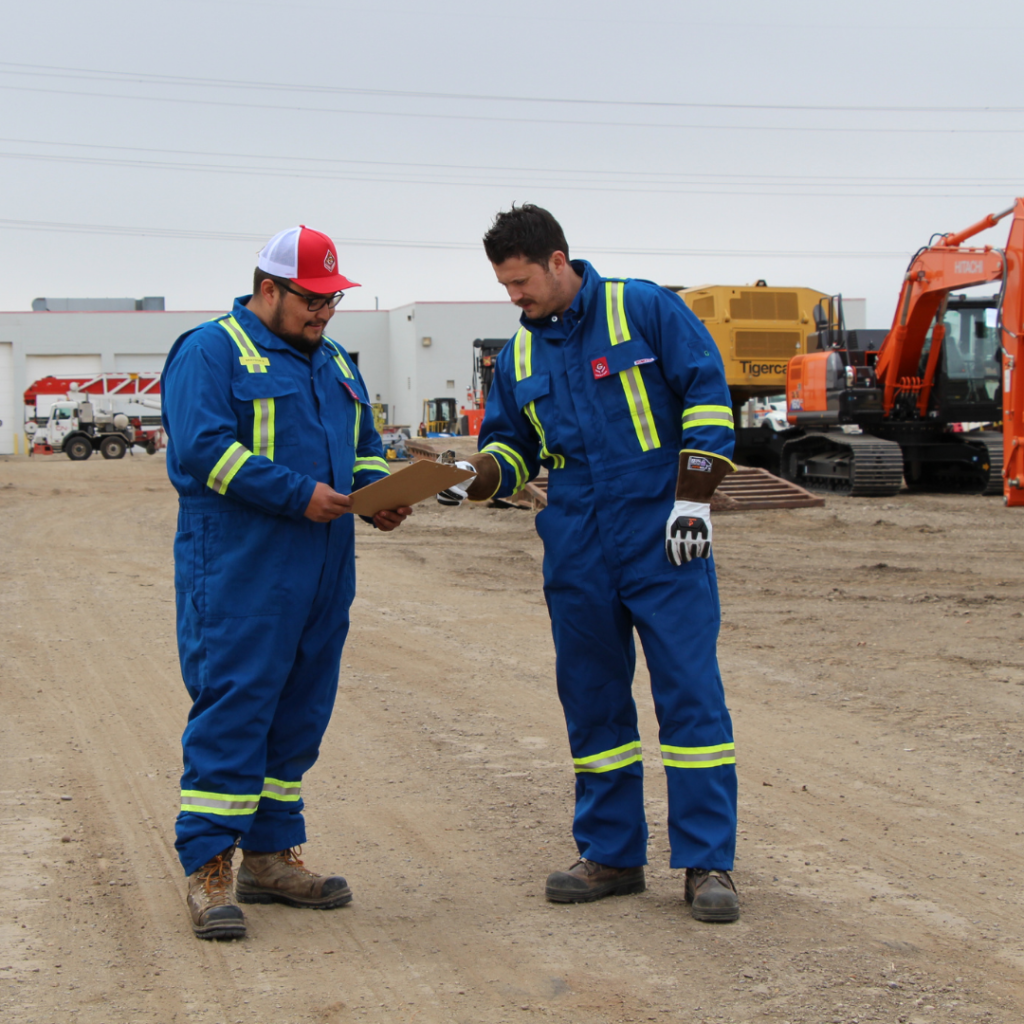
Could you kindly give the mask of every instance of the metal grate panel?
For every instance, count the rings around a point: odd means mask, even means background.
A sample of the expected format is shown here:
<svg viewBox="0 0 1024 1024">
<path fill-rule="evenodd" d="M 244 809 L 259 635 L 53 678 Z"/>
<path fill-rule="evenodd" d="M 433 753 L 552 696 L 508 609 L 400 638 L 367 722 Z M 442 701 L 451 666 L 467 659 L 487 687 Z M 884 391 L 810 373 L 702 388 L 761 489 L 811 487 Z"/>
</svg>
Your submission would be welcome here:
<svg viewBox="0 0 1024 1024">
<path fill-rule="evenodd" d="M 798 331 L 765 331 L 735 330 L 734 335 L 735 355 L 740 358 L 760 358 L 789 359 L 799 352 L 801 337 Z"/>
</svg>

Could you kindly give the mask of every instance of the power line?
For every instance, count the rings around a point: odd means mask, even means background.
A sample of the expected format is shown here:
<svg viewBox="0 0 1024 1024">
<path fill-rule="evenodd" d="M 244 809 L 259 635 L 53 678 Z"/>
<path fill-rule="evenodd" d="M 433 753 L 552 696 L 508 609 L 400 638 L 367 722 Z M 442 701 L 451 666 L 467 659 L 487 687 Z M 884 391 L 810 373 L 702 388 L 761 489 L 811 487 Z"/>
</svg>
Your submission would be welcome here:
<svg viewBox="0 0 1024 1024">
<path fill-rule="evenodd" d="M 526 173 L 584 176 L 599 179 L 609 177 L 615 180 L 648 179 L 656 183 L 708 183 L 703 180 L 747 184 L 798 185 L 841 184 L 890 186 L 901 187 L 905 185 L 959 187 L 963 185 L 1004 186 L 1012 190 L 1020 189 L 1024 184 L 1022 178 L 938 177 L 908 176 L 735 174 L 709 171 L 689 173 L 649 171 L 624 171 L 609 169 L 511 166 L 429 163 L 414 161 L 359 160 L 308 156 L 296 157 L 283 154 L 261 154 L 114 145 L 0 137 L 0 144 L 10 144 L 182 156 L 197 156 L 221 159 L 275 161 L 365 167 L 412 168 L 435 170 L 477 171 L 509 174 Z"/>
<path fill-rule="evenodd" d="M 75 78 L 95 81 L 132 82 L 180 86 L 287 91 L 319 94 L 489 102 L 530 103 L 542 105 L 570 105 L 603 107 L 636 107 L 658 109 L 688 109 L 823 112 L 922 113 L 1022 113 L 1024 107 L 972 106 L 911 106 L 708 103 L 695 102 L 524 96 L 475 93 L 458 93 L 417 90 L 393 90 L 225 79 L 41 65 L 0 61 L 0 73 L 30 76 Z"/>
<path fill-rule="evenodd" d="M 476 180 L 451 176 L 438 177 L 380 172 L 333 172 L 295 168 L 269 168 L 114 158 L 4 152 L 0 151 L 0 160 L 7 160 L 122 168 L 128 170 L 172 171 L 227 176 L 299 180 L 356 182 L 377 185 L 419 185 L 465 188 L 533 189 L 546 191 L 589 192 L 636 195 L 733 196 L 807 198 L 981 199 L 1003 201 L 1009 197 L 1006 192 L 996 194 L 962 191 L 952 193 L 937 192 L 821 191 L 834 186 L 783 183 L 757 188 L 734 182 L 715 182 L 648 185 L 617 183 L 584 182 L 577 178 L 564 177 L 556 181 L 545 180 L 530 182 L 520 181 Z M 907 189 L 915 187 L 909 184 L 901 187 Z M 954 186 L 965 190 L 971 186 Z"/>
<path fill-rule="evenodd" d="M 184 229 L 85 224 L 22 220 L 0 219 L 0 229 L 79 234 L 177 239 L 193 241 L 244 242 L 261 246 L 272 235 L 236 232 L 200 231 Z M 720 249 L 677 249 L 638 247 L 592 246 L 581 245 L 574 248 L 588 253 L 669 257 L 837 258 L 854 259 L 890 259 L 907 260 L 910 251 L 807 251 Z M 465 251 L 481 251 L 480 242 L 345 238 L 334 236 L 335 243 L 339 246 Z"/>
<path fill-rule="evenodd" d="M 716 131 L 783 132 L 807 134 L 880 134 L 918 135 L 1022 135 L 1024 129 L 955 128 L 853 127 L 832 126 L 818 127 L 775 125 L 695 124 L 546 118 L 516 117 L 491 115 L 409 112 L 297 106 L 177 97 L 140 96 L 55 89 L 30 86 L 0 85 L 0 90 L 41 94 L 145 102 L 303 113 L 433 120 L 583 127 L 684 130 L 689 131 Z"/>
</svg>

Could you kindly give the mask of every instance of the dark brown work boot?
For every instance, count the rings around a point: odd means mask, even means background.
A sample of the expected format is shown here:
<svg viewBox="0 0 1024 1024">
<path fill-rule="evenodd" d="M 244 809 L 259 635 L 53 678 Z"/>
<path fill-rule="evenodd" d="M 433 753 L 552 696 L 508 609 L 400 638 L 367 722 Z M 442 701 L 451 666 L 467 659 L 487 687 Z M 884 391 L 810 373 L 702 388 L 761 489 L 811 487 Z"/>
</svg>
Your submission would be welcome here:
<svg viewBox="0 0 1024 1024">
<path fill-rule="evenodd" d="M 686 869 L 685 899 L 691 906 L 691 915 L 697 920 L 707 922 L 735 922 L 739 917 L 739 908 L 738 897 L 735 886 L 728 872 L 723 870 Z"/>
<path fill-rule="evenodd" d="M 620 868 L 603 865 L 581 857 L 568 871 L 556 871 L 547 878 L 545 894 L 547 899 L 556 902 L 589 902 L 608 896 L 638 893 L 645 891 L 645 874 L 643 866 Z"/>
<path fill-rule="evenodd" d="M 247 932 L 243 912 L 233 898 L 233 875 L 231 863 L 234 850 L 233 845 L 213 858 L 188 877 L 188 887 L 187 903 L 194 933 L 199 938 L 211 940 L 243 938 Z"/>
<path fill-rule="evenodd" d="M 318 875 L 305 868 L 300 857 L 301 846 L 277 852 L 265 852 L 243 851 L 243 859 L 238 875 L 236 891 L 240 903 L 265 903 L 280 902 L 294 907 L 320 909 L 339 907 L 351 901 L 352 893 L 344 877 Z"/>
</svg>

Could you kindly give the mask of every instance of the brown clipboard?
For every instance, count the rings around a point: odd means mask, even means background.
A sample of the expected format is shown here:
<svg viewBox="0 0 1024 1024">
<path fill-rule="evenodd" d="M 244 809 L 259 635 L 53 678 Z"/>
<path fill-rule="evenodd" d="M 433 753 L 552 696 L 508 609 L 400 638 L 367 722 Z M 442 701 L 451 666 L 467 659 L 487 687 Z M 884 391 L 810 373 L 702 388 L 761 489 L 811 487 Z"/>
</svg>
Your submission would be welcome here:
<svg viewBox="0 0 1024 1024">
<path fill-rule="evenodd" d="M 372 516 L 379 511 L 396 509 L 403 506 L 411 506 L 453 485 L 468 479 L 475 474 L 450 465 L 424 460 L 414 463 L 401 471 L 352 492 L 352 512 L 359 515 Z"/>
</svg>

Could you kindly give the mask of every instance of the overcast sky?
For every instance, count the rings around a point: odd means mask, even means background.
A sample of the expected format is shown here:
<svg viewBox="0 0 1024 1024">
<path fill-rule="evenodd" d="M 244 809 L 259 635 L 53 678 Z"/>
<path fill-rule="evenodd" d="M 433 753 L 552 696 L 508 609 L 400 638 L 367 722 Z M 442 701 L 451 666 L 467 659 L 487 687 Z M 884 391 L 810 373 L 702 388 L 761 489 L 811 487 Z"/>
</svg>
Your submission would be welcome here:
<svg viewBox="0 0 1024 1024">
<path fill-rule="evenodd" d="M 933 232 L 959 230 L 1024 193 L 1024 104 L 1019 67 L 1024 37 L 1024 6 L 1019 2 L 957 3 L 703 2 L 470 3 L 466 0 L 272 3 L 259 0 L 38 0 L 5 8 L 0 48 L 0 232 L 4 254 L 0 310 L 28 309 L 34 297 L 166 296 L 168 309 L 220 309 L 246 290 L 261 242 L 283 227 L 304 222 L 333 235 L 343 273 L 364 285 L 345 299 L 346 308 L 388 308 L 410 301 L 504 299 L 478 242 L 494 213 L 516 200 L 544 204 L 563 222 L 573 255 L 590 259 L 606 275 L 645 277 L 673 285 L 767 281 L 868 298 L 868 326 L 888 326 L 907 259 Z M 1005 242 L 1007 222 L 981 238 L 997 246 Z"/>
</svg>

